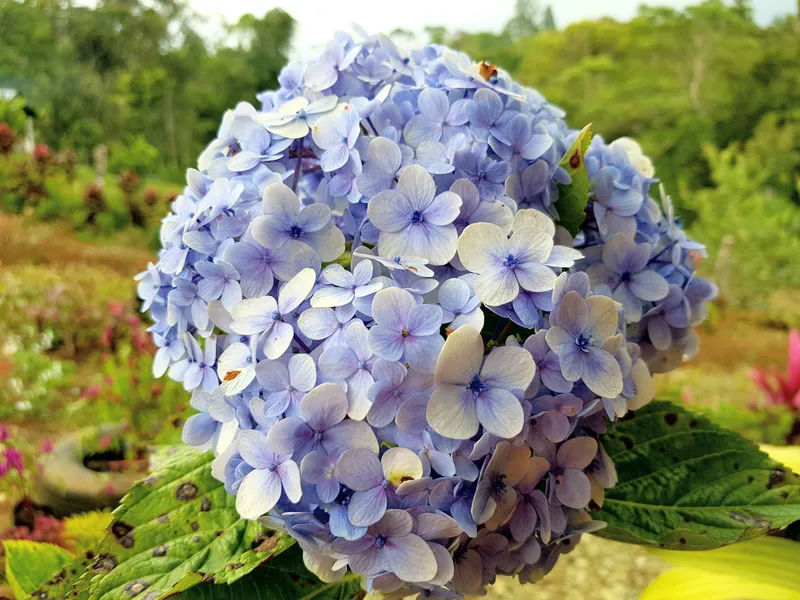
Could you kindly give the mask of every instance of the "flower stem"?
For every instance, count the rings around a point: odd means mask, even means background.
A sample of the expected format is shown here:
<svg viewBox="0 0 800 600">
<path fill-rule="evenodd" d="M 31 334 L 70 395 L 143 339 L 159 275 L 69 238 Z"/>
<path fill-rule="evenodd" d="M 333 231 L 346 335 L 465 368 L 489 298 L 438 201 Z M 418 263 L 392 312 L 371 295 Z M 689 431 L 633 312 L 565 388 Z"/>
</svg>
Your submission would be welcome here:
<svg viewBox="0 0 800 600">
<path fill-rule="evenodd" d="M 300 177 L 302 171 L 303 149 L 303 138 L 300 138 L 298 141 L 297 162 L 293 179 L 292 186 L 292 191 L 296 193 Z"/>
<path fill-rule="evenodd" d="M 504 318 L 498 319 L 498 321 L 492 332 L 491 336 L 490 341 L 496 340 L 498 335 L 500 334 L 501 330 L 508 320 L 508 319 Z"/>
</svg>

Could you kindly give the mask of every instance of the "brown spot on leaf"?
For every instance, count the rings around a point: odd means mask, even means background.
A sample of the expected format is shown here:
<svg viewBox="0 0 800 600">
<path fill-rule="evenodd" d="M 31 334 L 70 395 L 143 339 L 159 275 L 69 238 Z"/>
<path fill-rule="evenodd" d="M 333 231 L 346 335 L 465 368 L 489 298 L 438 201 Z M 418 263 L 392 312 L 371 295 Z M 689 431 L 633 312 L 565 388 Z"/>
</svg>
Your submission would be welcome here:
<svg viewBox="0 0 800 600">
<path fill-rule="evenodd" d="M 124 548 L 129 549 L 133 548 L 135 544 L 135 541 L 132 532 L 124 536 L 119 539 L 119 542 Z"/>
<path fill-rule="evenodd" d="M 152 554 L 152 556 L 157 557 L 162 557 L 166 555 L 168 551 L 168 545 L 164 544 L 157 546 L 153 549 Z"/>
<path fill-rule="evenodd" d="M 198 522 L 192 522 L 190 525 L 191 529 L 196 532 L 197 531 L 200 529 L 200 526 Z"/>
<path fill-rule="evenodd" d="M 119 539 L 127 535 L 133 531 L 134 527 L 128 524 L 121 521 L 116 521 L 111 524 L 110 529 L 112 534 L 118 539 Z"/>
<path fill-rule="evenodd" d="M 781 468 L 776 468 L 771 471 L 769 477 L 767 485 L 766 484 L 767 489 L 771 489 L 784 483 L 786 478 L 786 472 Z"/>
<path fill-rule="evenodd" d="M 664 416 L 664 420 L 665 422 L 668 426 L 672 426 L 676 424 L 678 420 L 678 415 L 675 413 L 669 413 Z"/>
<path fill-rule="evenodd" d="M 168 523 L 170 519 L 168 513 L 167 513 L 160 515 L 156 520 L 160 523 Z"/>
<path fill-rule="evenodd" d="M 204 574 L 202 581 L 204 583 L 215 583 L 215 576 L 210 574 Z"/>
<path fill-rule="evenodd" d="M 133 597 L 138 595 L 148 588 L 150 584 L 147 581 L 141 580 L 132 582 L 124 586 L 124 592 L 129 596 Z"/>
<path fill-rule="evenodd" d="M 228 570 L 236 570 L 245 566 L 245 563 L 232 563 L 227 565 Z"/>
<path fill-rule="evenodd" d="M 574 153 L 570 156 L 569 160 L 569 164 L 572 169 L 578 169 L 581 164 L 581 156 L 580 149 L 576 149 Z"/>
<path fill-rule="evenodd" d="M 207 512 L 211 510 L 212 504 L 210 498 L 207 497 L 207 496 L 202 498 L 200 508 L 201 512 Z"/>
<path fill-rule="evenodd" d="M 752 476 L 748 476 L 747 479 L 747 483 L 749 484 L 753 483 L 754 479 L 754 477 Z"/>
<path fill-rule="evenodd" d="M 118 564 L 116 559 L 113 555 L 105 554 L 101 554 L 93 566 L 92 571 L 96 573 L 105 573 L 109 572 L 115 568 Z"/>
<path fill-rule="evenodd" d="M 684 538 L 682 536 L 679 540 L 679 542 L 681 545 L 685 545 L 687 542 L 688 541 Z"/>
<path fill-rule="evenodd" d="M 692 419 L 689 424 L 689 427 L 693 429 L 694 428 L 696 428 L 698 424 L 697 420 L 693 419 Z"/>
<path fill-rule="evenodd" d="M 198 492 L 198 487 L 194 483 L 188 482 L 182 482 L 178 487 L 175 494 L 177 499 L 183 501 L 187 501 L 195 498 Z"/>
</svg>

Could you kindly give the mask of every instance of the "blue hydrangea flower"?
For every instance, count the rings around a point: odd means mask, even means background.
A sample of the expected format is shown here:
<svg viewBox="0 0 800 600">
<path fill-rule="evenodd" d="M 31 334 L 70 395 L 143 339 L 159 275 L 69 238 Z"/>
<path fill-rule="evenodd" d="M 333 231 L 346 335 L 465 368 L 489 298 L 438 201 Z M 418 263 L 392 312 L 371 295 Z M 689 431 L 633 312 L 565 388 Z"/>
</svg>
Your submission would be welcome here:
<svg viewBox="0 0 800 600">
<path fill-rule="evenodd" d="M 467 101 L 463 99 L 456 100 L 451 104 L 447 94 L 441 90 L 434 88 L 426 88 L 420 94 L 418 100 L 418 107 L 420 114 L 411 118 L 405 126 L 403 133 L 404 137 L 409 145 L 414 148 L 427 141 L 437 142 L 442 139 L 446 142 L 450 137 L 462 131 L 462 127 L 467 121 L 465 106 Z"/>
<path fill-rule="evenodd" d="M 441 435 L 456 439 L 469 439 L 478 432 L 479 425 L 484 427 L 487 431 L 501 438 L 512 438 L 521 432 L 524 419 L 521 403 L 515 392 L 520 395 L 528 386 L 533 378 L 535 367 L 530 354 L 521 348 L 507 347 L 497 347 L 484 359 L 484 345 L 479 332 L 471 326 L 464 326 L 450 334 L 439 356 L 434 375 L 436 386 L 427 408 L 427 419 L 433 429 Z"/>
<path fill-rule="evenodd" d="M 297 465 L 293 460 L 275 453 L 268 448 L 266 438 L 263 433 L 253 430 L 240 432 L 238 446 L 241 459 L 253 469 L 241 479 L 236 496 L 236 509 L 243 518 L 254 519 L 269 512 L 277 503 L 283 493 L 292 502 L 298 502 L 302 496 L 300 473 Z"/>
<path fill-rule="evenodd" d="M 622 234 L 616 234 L 607 240 L 603 247 L 602 262 L 592 265 L 587 271 L 596 293 L 607 295 L 623 305 L 626 321 L 631 322 L 638 322 L 642 315 L 643 302 L 652 302 L 661 300 L 668 294 L 669 286 L 665 279 L 655 271 L 646 268 L 652 254 L 652 247 L 646 242 L 638 244 L 632 239 Z"/>
<path fill-rule="evenodd" d="M 600 503 L 617 481 L 613 463 L 597 442 L 615 419 L 650 402 L 656 393 L 651 373 L 672 370 L 698 350 L 698 337 L 691 327 L 704 319 L 717 287 L 695 274 L 705 248 L 687 236 L 667 194 L 661 189 L 661 208 L 651 196 L 655 167 L 633 140 L 593 137 L 584 159 L 591 185 L 582 225 L 574 237 L 560 226 L 561 193 L 572 181 L 561 164 L 579 133 L 563 121 L 565 113 L 497 68 L 434 44 L 403 53 L 387 36 L 356 29 L 356 38 L 339 31 L 316 58 L 287 65 L 279 76 L 280 89 L 257 94 L 259 107 L 243 101 L 224 114 L 215 139 L 205 148 L 161 225 L 159 259 L 136 278 L 157 351 L 152 370 L 192 389 L 192 410 L 183 433 L 185 443 L 216 453 L 211 472 L 235 498 L 239 513 L 287 533 L 299 542 L 307 568 L 326 582 L 340 581 L 348 569 L 367 578 L 364 586 L 392 597 L 455 598 L 483 594 L 498 575 L 517 576 L 522 583 L 537 581 L 580 536 L 604 525 L 587 517 L 588 502 Z"/>
<path fill-rule="evenodd" d="M 350 499 L 348 510 L 350 521 L 356 526 L 369 526 L 379 521 L 386 512 L 390 497 L 405 482 L 419 479 L 423 474 L 422 463 L 415 453 L 405 448 L 389 448 L 379 460 L 376 453 L 364 448 L 358 448 L 346 451 L 339 459 L 338 468 L 340 481 L 355 492 Z"/>
<path fill-rule="evenodd" d="M 322 383 L 304 395 L 299 404 L 300 416 L 283 418 L 271 428 L 267 436 L 267 445 L 278 453 L 295 456 L 300 458 L 312 451 L 321 450 L 328 453 L 341 448 L 365 448 L 377 454 L 378 443 L 372 430 L 365 422 L 347 419 L 348 403 L 346 393 L 334 383 Z"/>
<path fill-rule="evenodd" d="M 303 269 L 280 289 L 277 301 L 271 295 L 241 301 L 232 312 L 233 321 L 230 326 L 234 332 L 244 335 L 260 335 L 260 344 L 263 344 L 264 353 L 268 359 L 275 359 L 284 354 L 291 344 L 294 336 L 294 327 L 284 319 L 301 304 L 310 294 L 316 279 L 316 273 L 311 269 Z"/>
<path fill-rule="evenodd" d="M 388 258 L 407 255 L 418 256 L 427 256 L 431 264 L 438 265 L 447 263 L 455 254 L 458 236 L 453 222 L 459 214 L 461 199 L 454 193 L 447 191 L 437 195 L 434 180 L 425 169 L 416 164 L 406 168 L 399 179 L 397 190 L 388 190 L 381 192 L 371 199 L 368 210 L 369 219 L 380 232 L 378 246 L 381 256 Z"/>
<path fill-rule="evenodd" d="M 353 106 L 345 106 L 340 114 L 329 115 L 319 121 L 314 127 L 312 131 L 314 142 L 324 151 L 320 158 L 320 166 L 325 171 L 334 171 L 345 165 L 358 138 L 360 117 L 357 109 Z"/>
<path fill-rule="evenodd" d="M 344 236 L 331 220 L 331 212 L 329 207 L 323 204 L 315 204 L 301 209 L 301 204 L 296 194 L 288 187 L 280 183 L 271 185 L 264 191 L 263 214 L 253 221 L 251 232 L 254 239 L 265 248 L 276 249 L 293 240 L 305 243 L 317 253 L 322 261 L 332 261 L 344 251 Z"/>
<path fill-rule="evenodd" d="M 554 325 L 546 332 L 546 340 L 549 346 L 558 356 L 562 374 L 567 381 L 574 382 L 581 379 L 591 391 L 605 398 L 615 398 L 622 390 L 622 373 L 619 365 L 604 344 L 617 334 L 618 315 L 615 304 L 605 296 L 595 296 L 585 299 L 576 291 L 568 291 L 559 306 L 555 319 L 550 318 Z"/>
<path fill-rule="evenodd" d="M 379 291 L 373 300 L 372 311 L 375 323 L 369 331 L 369 345 L 374 353 L 385 360 L 396 361 L 403 360 L 413 369 L 429 373 L 433 371 L 438 354 L 444 343 L 439 331 L 442 321 L 442 309 L 434 305 L 418 305 L 410 293 L 399 288 L 390 288 Z"/>
<path fill-rule="evenodd" d="M 324 307 L 333 308 L 349 304 L 356 299 L 373 294 L 383 287 L 382 281 L 373 281 L 373 270 L 370 261 L 362 261 L 355 266 L 352 272 L 345 269 L 340 265 L 335 264 L 328 267 L 322 272 L 322 277 L 331 287 L 321 287 L 312 295 L 311 303 L 312 307 Z"/>
</svg>

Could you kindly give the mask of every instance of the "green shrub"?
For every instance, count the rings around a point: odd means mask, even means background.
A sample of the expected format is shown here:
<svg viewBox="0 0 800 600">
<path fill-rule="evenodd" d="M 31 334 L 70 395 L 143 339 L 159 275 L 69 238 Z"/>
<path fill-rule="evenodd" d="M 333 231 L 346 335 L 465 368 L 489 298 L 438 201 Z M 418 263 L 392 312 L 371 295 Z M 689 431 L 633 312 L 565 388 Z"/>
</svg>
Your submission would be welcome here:
<svg viewBox="0 0 800 600">
<path fill-rule="evenodd" d="M 143 176 L 153 174 L 159 166 L 159 151 L 140 135 L 128 137 L 125 141 L 112 144 L 109 150 L 109 170 L 116 173 L 126 170 L 131 170 Z"/>
</svg>

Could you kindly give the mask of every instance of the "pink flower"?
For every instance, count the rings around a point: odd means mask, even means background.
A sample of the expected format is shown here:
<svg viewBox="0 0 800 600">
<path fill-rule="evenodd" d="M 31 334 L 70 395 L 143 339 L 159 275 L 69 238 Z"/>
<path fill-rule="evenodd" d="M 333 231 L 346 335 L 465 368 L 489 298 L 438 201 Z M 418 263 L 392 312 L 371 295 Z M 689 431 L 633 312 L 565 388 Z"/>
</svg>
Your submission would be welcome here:
<svg viewBox="0 0 800 600">
<path fill-rule="evenodd" d="M 110 445 L 112 441 L 112 435 L 108 434 L 103 436 L 98 440 L 98 443 L 99 447 L 103 449 L 107 449 Z"/>
<path fill-rule="evenodd" d="M 788 358 L 785 375 L 776 371 L 771 373 L 760 367 L 755 367 L 750 374 L 751 379 L 758 385 L 772 404 L 782 404 L 795 411 L 800 411 L 800 333 L 796 330 L 792 330 L 789 335 Z"/>
<path fill-rule="evenodd" d="M 81 398 L 96 398 L 100 394 L 101 388 L 99 384 L 94 384 L 85 389 L 81 394 Z"/>
<path fill-rule="evenodd" d="M 15 469 L 19 472 L 22 473 L 24 469 L 24 459 L 22 453 L 18 449 L 14 448 L 7 448 L 5 451 L 5 459 L 9 467 Z"/>
<path fill-rule="evenodd" d="M 0 424 L 0 443 L 4 442 L 10 438 L 10 433 L 7 426 L 4 424 Z"/>
<path fill-rule="evenodd" d="M 46 454 L 48 454 L 52 452 L 54 448 L 54 446 L 52 440 L 48 437 L 47 437 L 43 440 L 42 445 L 42 452 Z"/>
</svg>

